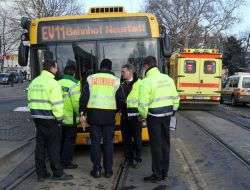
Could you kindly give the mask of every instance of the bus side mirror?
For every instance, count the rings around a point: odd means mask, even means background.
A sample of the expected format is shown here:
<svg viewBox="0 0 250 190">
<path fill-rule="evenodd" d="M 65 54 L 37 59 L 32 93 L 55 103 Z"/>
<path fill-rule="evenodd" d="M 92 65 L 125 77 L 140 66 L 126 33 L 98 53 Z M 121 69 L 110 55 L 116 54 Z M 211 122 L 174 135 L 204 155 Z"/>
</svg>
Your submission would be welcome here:
<svg viewBox="0 0 250 190">
<path fill-rule="evenodd" d="M 28 64 L 29 47 L 28 41 L 24 41 L 27 39 L 23 39 L 23 37 L 24 33 L 21 38 L 22 38 L 21 41 L 21 42 L 18 49 L 18 64 L 21 66 L 27 66 Z"/>
</svg>

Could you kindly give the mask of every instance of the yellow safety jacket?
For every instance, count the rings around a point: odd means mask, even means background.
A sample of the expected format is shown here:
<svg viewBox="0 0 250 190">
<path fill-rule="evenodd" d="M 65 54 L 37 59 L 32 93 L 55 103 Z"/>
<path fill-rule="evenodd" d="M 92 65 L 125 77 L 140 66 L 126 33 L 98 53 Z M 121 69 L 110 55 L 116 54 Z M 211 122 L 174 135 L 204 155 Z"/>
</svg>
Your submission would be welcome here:
<svg viewBox="0 0 250 190">
<path fill-rule="evenodd" d="M 127 111 L 128 117 L 132 117 L 139 116 L 138 107 L 139 90 L 139 86 L 141 82 L 141 79 L 139 79 L 133 84 L 131 92 L 128 94 L 126 102 L 127 106 Z"/>
<path fill-rule="evenodd" d="M 63 118 L 63 100 L 61 88 L 57 81 L 54 79 L 54 75 L 51 73 L 47 71 L 43 70 L 39 76 L 32 81 L 28 88 L 28 106 L 30 110 L 31 114 L 33 118 L 48 119 L 53 119 L 62 120 Z"/>
<path fill-rule="evenodd" d="M 142 80 L 139 90 L 139 105 L 138 109 L 140 114 L 143 118 L 147 118 L 148 115 L 152 116 L 159 117 L 169 116 L 173 114 L 173 110 L 177 110 L 179 106 L 179 97 L 173 80 L 168 75 L 160 73 L 160 72 L 157 67 L 153 67 L 146 73 L 146 77 Z"/>
<path fill-rule="evenodd" d="M 89 86 L 90 92 L 89 102 L 88 100 L 87 108 L 103 109 L 110 110 L 116 110 L 116 104 L 115 95 L 120 83 L 119 79 L 113 75 L 108 73 L 99 73 L 91 75 L 87 78 L 87 81 Z"/>
<path fill-rule="evenodd" d="M 78 82 L 73 76 L 68 75 L 64 75 L 62 79 L 58 81 L 62 88 L 64 103 L 64 109 L 63 124 L 66 125 L 72 126 L 72 125 L 76 124 L 76 118 L 78 114 L 77 114 L 79 111 L 76 112 L 76 108 L 73 107 L 76 106 L 77 103 L 79 103 L 80 94 L 79 93 L 79 97 L 74 96 L 73 98 L 71 95 L 72 88 L 74 88 Z"/>
<path fill-rule="evenodd" d="M 76 113 L 76 115 L 78 119 L 77 120 L 77 124 L 79 121 L 79 106 L 81 91 L 81 84 L 79 80 L 75 85 L 71 87 L 69 93 L 70 93 L 70 97 L 72 105 L 73 105 L 74 113 Z"/>
</svg>

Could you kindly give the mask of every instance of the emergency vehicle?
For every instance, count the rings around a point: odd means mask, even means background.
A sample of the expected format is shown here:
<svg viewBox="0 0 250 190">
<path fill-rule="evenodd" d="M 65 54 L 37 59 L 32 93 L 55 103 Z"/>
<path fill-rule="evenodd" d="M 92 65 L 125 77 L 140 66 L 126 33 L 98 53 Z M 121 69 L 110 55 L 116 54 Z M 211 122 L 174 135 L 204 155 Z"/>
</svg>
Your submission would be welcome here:
<svg viewBox="0 0 250 190">
<path fill-rule="evenodd" d="M 183 49 L 178 52 L 174 53 L 170 58 L 170 66 L 169 75 L 174 79 L 177 89 L 180 96 L 180 102 L 182 106 L 196 104 L 219 104 L 221 96 L 221 83 L 222 61 L 222 54 L 216 49 Z"/>
</svg>

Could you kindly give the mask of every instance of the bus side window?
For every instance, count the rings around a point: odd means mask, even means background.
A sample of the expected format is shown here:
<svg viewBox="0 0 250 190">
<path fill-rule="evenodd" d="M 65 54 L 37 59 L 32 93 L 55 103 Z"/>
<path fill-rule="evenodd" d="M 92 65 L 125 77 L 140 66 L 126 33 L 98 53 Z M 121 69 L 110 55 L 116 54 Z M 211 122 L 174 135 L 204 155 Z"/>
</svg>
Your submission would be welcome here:
<svg viewBox="0 0 250 190">
<path fill-rule="evenodd" d="M 234 79 L 233 87 L 236 88 L 238 87 L 239 79 L 238 77 Z"/>
<path fill-rule="evenodd" d="M 186 73 L 193 74 L 191 73 L 196 73 L 196 61 L 192 60 L 185 60 L 184 67 L 184 72 Z"/>
<path fill-rule="evenodd" d="M 232 77 L 229 81 L 229 87 L 233 87 L 234 79 Z"/>
<path fill-rule="evenodd" d="M 215 61 L 205 61 L 204 64 L 204 73 L 207 74 L 215 74 L 216 72 L 216 65 Z"/>
<path fill-rule="evenodd" d="M 229 87 L 233 88 L 237 88 L 238 86 L 239 80 L 238 76 L 237 78 L 231 78 L 229 82 Z"/>
</svg>

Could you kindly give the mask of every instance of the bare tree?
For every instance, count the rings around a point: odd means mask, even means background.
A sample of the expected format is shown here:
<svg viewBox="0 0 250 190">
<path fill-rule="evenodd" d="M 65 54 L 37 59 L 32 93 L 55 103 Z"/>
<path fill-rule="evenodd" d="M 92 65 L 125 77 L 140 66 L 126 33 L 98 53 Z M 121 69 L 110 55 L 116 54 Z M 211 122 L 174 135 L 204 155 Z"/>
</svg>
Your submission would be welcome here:
<svg viewBox="0 0 250 190">
<path fill-rule="evenodd" d="M 26 16 L 30 18 L 36 18 L 54 16 L 68 15 L 72 15 L 79 14 L 82 10 L 77 0 L 15 0 L 14 5 L 16 9 L 19 13 L 19 15 Z"/>
<path fill-rule="evenodd" d="M 221 32 L 227 29 L 234 23 L 238 21 L 238 19 L 235 14 L 235 11 L 244 1 L 232 0 L 169 0 L 146 0 L 146 11 L 154 13 L 159 19 L 161 24 L 165 26 L 168 32 L 173 40 L 174 48 L 181 46 L 181 47 L 214 46 L 215 41 L 219 41 Z"/>
<path fill-rule="evenodd" d="M 17 39 L 19 39 L 20 36 L 18 35 L 17 37 L 16 33 L 17 35 L 16 31 L 20 31 L 19 25 L 15 24 L 19 21 L 16 19 L 12 18 L 12 15 L 5 9 L 2 8 L 4 7 L 0 7 L 0 23 L 1 29 L 0 34 L 2 38 L 2 48 L 3 54 L 6 54 L 11 53 L 16 50 L 15 43 Z M 20 34 L 20 32 L 17 33 Z"/>
<path fill-rule="evenodd" d="M 17 51 L 18 44 L 20 40 L 20 36 L 22 32 L 20 25 L 20 18 L 24 16 L 31 18 L 36 18 L 52 16 L 71 15 L 79 14 L 84 11 L 80 6 L 77 0 L 14 0 L 8 1 L 0 0 L 0 37 L 1 41 L 0 45 L 1 55 L 6 54 L 12 53 Z"/>
<path fill-rule="evenodd" d="M 1 56 L 5 56 L 14 52 L 17 50 L 17 43 L 16 45 L 17 39 L 18 41 L 20 37 L 20 33 L 16 34 L 18 33 L 14 32 L 19 30 L 19 26 L 16 25 L 16 20 L 15 20 L 13 25 L 13 19 L 9 19 L 12 17 L 10 12 L 5 8 L 7 8 L 5 2 L 0 1 L 0 42 L 1 40 L 0 47 L 0 54 Z M 4 62 L 4 58 L 1 63 L 1 70 L 3 70 Z"/>
</svg>

